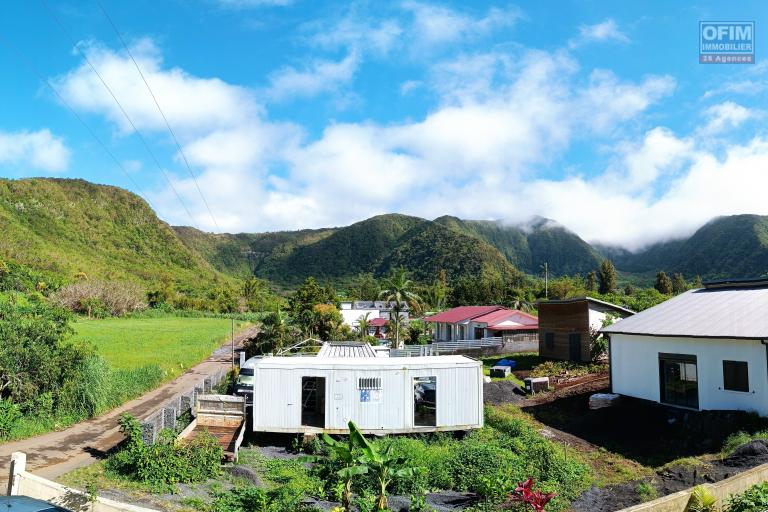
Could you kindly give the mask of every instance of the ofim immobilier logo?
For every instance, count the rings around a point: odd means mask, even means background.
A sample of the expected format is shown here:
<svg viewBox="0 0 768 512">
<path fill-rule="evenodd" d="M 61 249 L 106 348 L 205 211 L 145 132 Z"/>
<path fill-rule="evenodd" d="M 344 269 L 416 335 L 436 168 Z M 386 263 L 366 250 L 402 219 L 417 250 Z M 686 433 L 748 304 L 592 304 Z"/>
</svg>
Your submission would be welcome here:
<svg viewBox="0 0 768 512">
<path fill-rule="evenodd" d="M 709 64 L 721 63 L 728 64 L 735 63 L 751 64 L 755 62 L 754 30 L 754 22 L 728 22 L 700 21 L 700 47 L 699 62 Z"/>
</svg>

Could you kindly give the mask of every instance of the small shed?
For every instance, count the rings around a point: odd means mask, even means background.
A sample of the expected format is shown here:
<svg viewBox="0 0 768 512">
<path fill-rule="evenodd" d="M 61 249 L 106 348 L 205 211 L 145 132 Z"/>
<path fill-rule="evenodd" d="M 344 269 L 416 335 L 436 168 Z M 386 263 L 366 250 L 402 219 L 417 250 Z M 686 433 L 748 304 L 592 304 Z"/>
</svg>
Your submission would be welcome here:
<svg viewBox="0 0 768 512">
<path fill-rule="evenodd" d="M 608 315 L 612 315 L 619 319 L 634 315 L 633 311 L 618 305 L 589 297 L 581 297 L 572 299 L 544 301 L 538 303 L 539 315 L 538 319 L 539 333 L 539 355 L 552 359 L 586 362 L 591 361 L 590 346 L 591 333 L 597 333 L 603 326 L 603 322 Z"/>
<path fill-rule="evenodd" d="M 348 421 L 353 420 L 363 432 L 373 434 L 409 433 L 474 429 L 483 427 L 483 376 L 481 362 L 464 356 L 432 356 L 401 358 L 378 357 L 359 345 L 349 349 L 328 345 L 318 356 L 264 357 L 254 361 L 253 400 L 253 430 L 259 432 L 348 434 Z"/>
</svg>

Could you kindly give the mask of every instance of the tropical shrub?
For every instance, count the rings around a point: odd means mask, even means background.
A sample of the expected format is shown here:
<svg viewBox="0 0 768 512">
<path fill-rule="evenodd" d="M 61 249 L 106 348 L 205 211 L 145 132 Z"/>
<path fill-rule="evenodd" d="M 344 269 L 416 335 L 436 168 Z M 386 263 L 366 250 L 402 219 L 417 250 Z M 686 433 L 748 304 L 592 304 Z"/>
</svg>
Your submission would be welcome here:
<svg viewBox="0 0 768 512">
<path fill-rule="evenodd" d="M 206 433 L 199 435 L 189 442 L 179 442 L 175 439 L 176 433 L 166 429 L 161 431 L 157 443 L 147 446 L 142 437 L 142 429 L 138 420 L 128 415 L 123 415 L 120 420 L 120 428 L 126 438 L 125 443 L 108 461 L 109 469 L 132 480 L 147 484 L 153 489 L 158 491 L 173 490 L 177 483 L 199 483 L 220 474 L 223 451 L 216 438 Z"/>
<path fill-rule="evenodd" d="M 17 405 L 8 400 L 0 399 L 0 441 L 3 441 L 9 438 L 14 427 L 21 418 L 22 415 Z"/>
<path fill-rule="evenodd" d="M 731 497 L 727 500 L 726 509 L 729 512 L 761 512 L 768 509 L 768 482 L 764 482 L 751 487 L 742 493 Z"/>
</svg>

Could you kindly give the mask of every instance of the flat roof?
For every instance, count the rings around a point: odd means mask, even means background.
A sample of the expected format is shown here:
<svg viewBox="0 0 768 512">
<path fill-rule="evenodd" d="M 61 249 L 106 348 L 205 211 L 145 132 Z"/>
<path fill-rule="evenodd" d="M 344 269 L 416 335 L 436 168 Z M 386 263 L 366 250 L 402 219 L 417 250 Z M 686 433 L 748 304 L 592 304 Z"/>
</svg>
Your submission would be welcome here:
<svg viewBox="0 0 768 512">
<path fill-rule="evenodd" d="M 538 301 L 537 304 L 565 304 L 581 302 L 587 302 L 600 305 L 618 311 L 633 315 L 637 312 L 619 305 L 591 297 L 587 296 L 583 296 L 581 297 L 577 297 L 566 299 L 562 299 Z"/>
<path fill-rule="evenodd" d="M 354 358 L 338 357 L 325 357 L 321 358 L 310 356 L 285 357 L 277 356 L 261 358 L 255 362 L 254 368 L 282 368 L 289 369 L 294 368 L 298 369 L 302 368 L 341 367 L 349 369 L 377 369 L 420 368 L 431 367 L 480 366 L 481 362 L 465 356 L 453 355 L 439 356 L 387 357 Z"/>
<path fill-rule="evenodd" d="M 601 331 L 610 334 L 632 334 L 671 337 L 686 337 L 732 339 L 768 339 L 768 286 L 728 286 L 690 290 L 633 316 L 618 321 Z"/>
</svg>

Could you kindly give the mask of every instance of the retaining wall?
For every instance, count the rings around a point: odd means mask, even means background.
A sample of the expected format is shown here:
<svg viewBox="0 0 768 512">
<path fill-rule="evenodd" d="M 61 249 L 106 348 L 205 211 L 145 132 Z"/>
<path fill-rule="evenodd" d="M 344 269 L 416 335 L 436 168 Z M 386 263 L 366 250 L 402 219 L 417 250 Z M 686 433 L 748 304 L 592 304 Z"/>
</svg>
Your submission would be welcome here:
<svg viewBox="0 0 768 512">
<path fill-rule="evenodd" d="M 40 477 L 26 471 L 26 454 L 16 451 L 12 455 L 11 468 L 9 477 L 8 496 L 25 496 L 43 500 L 74 512 L 155 512 L 154 509 L 145 508 L 119 502 L 105 498 L 99 497 L 92 498 L 82 491 L 70 488 L 49 480 Z"/>
<path fill-rule="evenodd" d="M 707 488 L 718 498 L 716 510 L 722 512 L 727 499 L 732 495 L 741 493 L 753 485 L 768 481 L 768 464 L 763 464 L 713 484 L 702 484 Z M 685 512 L 693 488 L 691 488 L 661 498 L 624 509 L 617 512 Z"/>
<path fill-rule="evenodd" d="M 215 386 L 219 384 L 227 377 L 228 371 L 222 370 L 214 374 L 207 376 L 186 391 L 173 397 L 160 407 L 140 420 L 142 428 L 144 441 L 148 444 L 152 444 L 156 441 L 160 431 L 165 428 L 175 429 L 179 417 L 188 411 L 194 418 L 195 412 L 194 407 L 198 396 L 210 394 Z"/>
</svg>

